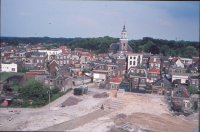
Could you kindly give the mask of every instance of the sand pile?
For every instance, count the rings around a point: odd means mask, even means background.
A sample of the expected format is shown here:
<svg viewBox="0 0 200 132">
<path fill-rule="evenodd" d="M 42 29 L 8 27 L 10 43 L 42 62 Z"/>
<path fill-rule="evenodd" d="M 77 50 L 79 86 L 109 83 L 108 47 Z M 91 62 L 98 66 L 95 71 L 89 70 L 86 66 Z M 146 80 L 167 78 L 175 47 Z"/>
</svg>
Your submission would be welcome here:
<svg viewBox="0 0 200 132">
<path fill-rule="evenodd" d="M 199 113 L 194 113 L 185 118 L 188 120 L 191 121 L 198 121 L 199 119 Z"/>
<path fill-rule="evenodd" d="M 80 102 L 83 100 L 78 98 L 77 98 L 70 96 L 72 97 L 70 97 L 62 103 L 62 106 L 68 106 L 77 105 L 79 101 Z"/>
<path fill-rule="evenodd" d="M 110 96 L 105 92 L 104 92 L 100 94 L 97 94 L 93 95 L 93 98 L 106 98 Z"/>
</svg>

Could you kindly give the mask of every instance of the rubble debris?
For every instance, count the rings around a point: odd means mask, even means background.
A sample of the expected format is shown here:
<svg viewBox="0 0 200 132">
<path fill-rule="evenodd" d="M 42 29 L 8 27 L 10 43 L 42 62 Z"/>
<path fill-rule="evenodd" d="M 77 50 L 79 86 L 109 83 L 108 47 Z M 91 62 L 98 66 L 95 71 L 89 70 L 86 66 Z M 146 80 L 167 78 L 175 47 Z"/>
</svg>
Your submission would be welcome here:
<svg viewBox="0 0 200 132">
<path fill-rule="evenodd" d="M 104 92 L 100 94 L 97 94 L 93 95 L 93 98 L 106 98 L 110 96 L 105 92 Z"/>
<path fill-rule="evenodd" d="M 79 101 L 80 102 L 83 100 L 78 98 L 77 98 L 70 96 L 72 97 L 70 97 L 61 104 L 63 106 L 68 106 L 77 105 Z"/>
<path fill-rule="evenodd" d="M 128 116 L 125 114 L 121 113 L 116 116 L 119 118 L 120 118 L 124 119 Z"/>
</svg>

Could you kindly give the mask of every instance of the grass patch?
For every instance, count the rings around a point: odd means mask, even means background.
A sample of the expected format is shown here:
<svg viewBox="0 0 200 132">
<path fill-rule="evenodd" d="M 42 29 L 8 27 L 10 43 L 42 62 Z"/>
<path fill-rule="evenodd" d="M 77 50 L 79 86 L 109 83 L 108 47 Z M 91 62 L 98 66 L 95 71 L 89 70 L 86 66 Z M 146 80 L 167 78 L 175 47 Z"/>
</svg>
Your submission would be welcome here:
<svg viewBox="0 0 200 132">
<path fill-rule="evenodd" d="M 10 77 L 14 75 L 21 75 L 21 76 L 25 74 L 26 73 L 22 73 L 16 72 L 18 73 L 8 72 L 1 72 L 0 75 L 0 80 L 3 81 Z"/>
</svg>

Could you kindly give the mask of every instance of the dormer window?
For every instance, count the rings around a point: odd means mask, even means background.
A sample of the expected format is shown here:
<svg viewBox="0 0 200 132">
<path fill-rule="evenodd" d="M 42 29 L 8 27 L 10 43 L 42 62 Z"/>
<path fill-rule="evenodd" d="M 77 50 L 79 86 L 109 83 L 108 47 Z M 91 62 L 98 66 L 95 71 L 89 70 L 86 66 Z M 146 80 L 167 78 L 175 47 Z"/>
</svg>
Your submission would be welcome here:
<svg viewBox="0 0 200 132">
<path fill-rule="evenodd" d="M 161 87 L 164 87 L 164 83 L 161 83 Z"/>
</svg>

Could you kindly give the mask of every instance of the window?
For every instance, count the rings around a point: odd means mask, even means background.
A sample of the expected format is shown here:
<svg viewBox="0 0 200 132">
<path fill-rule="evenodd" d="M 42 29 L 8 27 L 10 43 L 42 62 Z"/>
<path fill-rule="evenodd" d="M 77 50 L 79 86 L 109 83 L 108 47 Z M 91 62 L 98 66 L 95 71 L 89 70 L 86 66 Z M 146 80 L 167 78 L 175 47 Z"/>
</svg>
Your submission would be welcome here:
<svg viewBox="0 0 200 132">
<path fill-rule="evenodd" d="M 63 59 L 61 56 L 60 59 Z"/>
<path fill-rule="evenodd" d="M 64 60 L 64 64 L 66 64 L 66 60 Z"/>
<path fill-rule="evenodd" d="M 59 84 L 59 81 L 57 81 L 57 84 Z"/>
<path fill-rule="evenodd" d="M 43 60 L 41 60 L 41 63 L 43 63 Z"/>
<path fill-rule="evenodd" d="M 199 81 L 197 81 L 197 87 L 199 85 Z"/>
<path fill-rule="evenodd" d="M 144 73 L 143 69 L 142 71 L 141 69 L 141 73 Z"/>
<path fill-rule="evenodd" d="M 125 47 L 125 42 L 124 45 Z"/>
<path fill-rule="evenodd" d="M 141 79 L 141 82 L 145 82 L 145 79 Z"/>
<path fill-rule="evenodd" d="M 133 58 L 136 59 L 136 57 Z"/>
<path fill-rule="evenodd" d="M 135 65 L 135 61 L 133 61 L 133 65 Z"/>
<path fill-rule="evenodd" d="M 59 59 L 59 56 L 57 56 L 57 59 Z"/>
<path fill-rule="evenodd" d="M 132 56 L 129 58 L 132 59 Z"/>
<path fill-rule="evenodd" d="M 67 60 L 67 64 L 69 64 L 69 60 Z"/>
<path fill-rule="evenodd" d="M 48 80 L 45 80 L 45 85 L 48 85 Z"/>
<path fill-rule="evenodd" d="M 12 68 L 12 71 L 15 71 L 15 68 Z"/>
<path fill-rule="evenodd" d="M 161 87 L 164 87 L 164 83 L 161 83 Z"/>
<path fill-rule="evenodd" d="M 37 63 L 39 63 L 39 60 L 37 60 Z"/>
<path fill-rule="evenodd" d="M 62 86 L 62 82 L 61 80 L 61 84 Z"/>
<path fill-rule="evenodd" d="M 160 67 L 160 64 L 158 64 L 158 67 Z"/>
<path fill-rule="evenodd" d="M 130 65 L 132 65 L 132 61 L 130 61 Z"/>
<path fill-rule="evenodd" d="M 195 80 L 192 80 L 192 84 L 195 84 Z"/>
<path fill-rule="evenodd" d="M 138 78 L 135 78 L 134 81 L 137 82 L 138 80 Z"/>
<path fill-rule="evenodd" d="M 66 56 L 64 56 L 64 59 L 66 59 Z"/>
<path fill-rule="evenodd" d="M 153 64 L 151 64 L 151 67 L 153 67 Z"/>
<path fill-rule="evenodd" d="M 137 73 L 139 73 L 139 70 L 137 70 Z"/>
<path fill-rule="evenodd" d="M 60 64 L 62 64 L 62 61 L 60 61 Z"/>
</svg>

